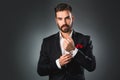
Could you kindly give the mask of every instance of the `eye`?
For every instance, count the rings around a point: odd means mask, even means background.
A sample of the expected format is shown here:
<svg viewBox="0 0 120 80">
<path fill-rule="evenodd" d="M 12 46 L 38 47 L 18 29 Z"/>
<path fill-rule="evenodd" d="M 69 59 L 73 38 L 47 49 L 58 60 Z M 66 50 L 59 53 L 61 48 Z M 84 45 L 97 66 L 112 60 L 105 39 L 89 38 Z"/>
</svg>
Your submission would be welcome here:
<svg viewBox="0 0 120 80">
<path fill-rule="evenodd" d="M 57 18 L 58 20 L 62 20 L 62 18 Z"/>
<path fill-rule="evenodd" d="M 67 16 L 66 19 L 70 19 L 70 16 Z"/>
</svg>

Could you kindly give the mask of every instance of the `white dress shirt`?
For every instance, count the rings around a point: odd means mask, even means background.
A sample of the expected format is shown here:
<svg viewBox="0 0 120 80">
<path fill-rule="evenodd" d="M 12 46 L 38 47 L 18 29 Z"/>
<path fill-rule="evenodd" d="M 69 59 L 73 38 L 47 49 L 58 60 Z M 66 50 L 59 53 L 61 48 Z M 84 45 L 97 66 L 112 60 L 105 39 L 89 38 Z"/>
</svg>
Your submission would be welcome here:
<svg viewBox="0 0 120 80">
<path fill-rule="evenodd" d="M 67 54 L 71 53 L 73 58 L 77 53 L 78 49 L 76 47 L 75 50 L 69 51 L 71 52 L 66 51 L 63 47 L 64 38 L 62 37 L 61 33 L 59 34 L 60 38 L 60 46 L 62 54 L 63 56 L 63 54 Z M 61 69 L 60 62 L 59 64 L 59 59 L 57 59 L 56 62 L 57 67 L 60 69 Z M 73 30 L 70 34 L 70 37 L 72 37 Z"/>
</svg>

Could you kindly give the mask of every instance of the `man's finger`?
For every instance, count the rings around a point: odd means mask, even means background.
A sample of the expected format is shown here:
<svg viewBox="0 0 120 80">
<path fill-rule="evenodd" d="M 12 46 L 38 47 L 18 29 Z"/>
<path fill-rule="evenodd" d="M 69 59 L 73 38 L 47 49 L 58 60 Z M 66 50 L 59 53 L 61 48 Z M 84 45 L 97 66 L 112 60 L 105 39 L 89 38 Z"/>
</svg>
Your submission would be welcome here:
<svg viewBox="0 0 120 80">
<path fill-rule="evenodd" d="M 68 44 L 69 42 L 69 40 L 65 39 L 64 38 L 64 42 Z"/>
<path fill-rule="evenodd" d="M 71 40 L 69 38 L 65 39 L 69 42 L 71 42 Z"/>
<path fill-rule="evenodd" d="M 69 39 L 71 42 L 73 40 L 70 36 L 66 39 Z"/>
</svg>

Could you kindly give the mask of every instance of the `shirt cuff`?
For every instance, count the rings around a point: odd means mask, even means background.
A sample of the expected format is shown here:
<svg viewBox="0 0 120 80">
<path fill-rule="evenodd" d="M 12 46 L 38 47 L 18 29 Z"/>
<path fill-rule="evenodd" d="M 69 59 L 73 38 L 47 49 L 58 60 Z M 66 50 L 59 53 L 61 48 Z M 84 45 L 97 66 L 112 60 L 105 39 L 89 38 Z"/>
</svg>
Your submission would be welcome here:
<svg viewBox="0 0 120 80">
<path fill-rule="evenodd" d="M 72 51 L 72 57 L 73 57 L 77 54 L 78 50 L 76 47 L 75 50 Z"/>
<path fill-rule="evenodd" d="M 60 62 L 59 64 L 59 59 L 57 59 L 56 62 L 57 67 L 60 69 L 61 69 Z"/>
</svg>

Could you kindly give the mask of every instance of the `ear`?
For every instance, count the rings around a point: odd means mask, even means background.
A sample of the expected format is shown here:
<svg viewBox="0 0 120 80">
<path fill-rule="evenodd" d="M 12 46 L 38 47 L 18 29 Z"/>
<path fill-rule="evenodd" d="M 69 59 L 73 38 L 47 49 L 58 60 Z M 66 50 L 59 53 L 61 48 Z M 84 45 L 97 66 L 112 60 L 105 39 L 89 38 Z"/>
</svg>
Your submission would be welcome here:
<svg viewBox="0 0 120 80">
<path fill-rule="evenodd" d="M 74 16 L 72 16 L 72 20 L 74 21 Z"/>
<path fill-rule="evenodd" d="M 57 18 L 55 16 L 55 21 L 57 24 Z"/>
</svg>

